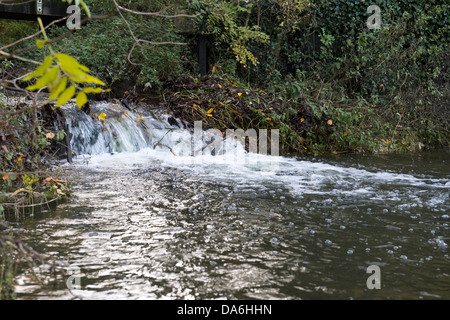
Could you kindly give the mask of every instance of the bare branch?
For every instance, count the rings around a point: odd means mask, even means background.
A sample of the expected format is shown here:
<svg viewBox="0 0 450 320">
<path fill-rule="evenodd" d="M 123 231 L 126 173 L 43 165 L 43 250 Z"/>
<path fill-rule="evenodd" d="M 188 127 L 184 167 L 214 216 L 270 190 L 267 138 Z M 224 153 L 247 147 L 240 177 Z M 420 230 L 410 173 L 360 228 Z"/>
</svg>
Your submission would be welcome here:
<svg viewBox="0 0 450 320">
<path fill-rule="evenodd" d="M 199 16 L 200 14 L 195 15 L 181 14 L 169 15 L 161 14 L 171 8 L 173 6 L 170 6 L 160 11 L 156 12 L 141 12 L 132 10 L 121 6 L 114 0 L 113 0 L 115 4 L 116 8 L 135 15 L 137 15 L 154 16 L 166 18 L 175 18 L 180 17 L 195 18 Z"/>
<path fill-rule="evenodd" d="M 35 2 L 35 0 L 30 0 L 22 2 L 14 2 L 14 0 L 0 0 L 0 6 L 16 6 L 25 4 Z"/>
<path fill-rule="evenodd" d="M 12 54 L 5 52 L 1 50 L 0 49 L 0 54 L 7 57 L 19 60 L 30 63 L 40 65 L 40 63 L 36 61 L 25 58 Z"/>
</svg>

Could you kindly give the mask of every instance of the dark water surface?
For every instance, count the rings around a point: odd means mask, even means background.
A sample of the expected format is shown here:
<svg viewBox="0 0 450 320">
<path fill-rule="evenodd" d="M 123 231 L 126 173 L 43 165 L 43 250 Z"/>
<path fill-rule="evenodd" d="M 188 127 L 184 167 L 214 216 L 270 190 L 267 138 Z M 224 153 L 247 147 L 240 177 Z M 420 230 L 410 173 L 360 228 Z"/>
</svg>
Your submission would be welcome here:
<svg viewBox="0 0 450 320">
<path fill-rule="evenodd" d="M 75 198 L 53 210 L 44 210 L 25 222 L 23 233 L 28 243 L 38 251 L 80 268 L 81 290 L 74 290 L 78 296 L 90 299 L 450 299 L 450 262 L 448 254 L 450 211 L 450 152 L 376 156 L 346 155 L 323 158 L 283 158 L 276 173 L 263 172 L 258 165 L 245 165 L 237 163 L 217 163 L 212 156 L 199 165 L 181 161 L 168 152 L 141 150 L 140 152 L 98 156 L 76 163 L 66 169 L 69 175 L 75 177 Z M 36 285 L 26 272 L 18 277 L 18 299 L 73 298 L 64 286 Z M 366 269 L 371 265 L 379 265 L 381 273 L 381 289 L 368 290 L 366 282 L 369 276 Z"/>
</svg>

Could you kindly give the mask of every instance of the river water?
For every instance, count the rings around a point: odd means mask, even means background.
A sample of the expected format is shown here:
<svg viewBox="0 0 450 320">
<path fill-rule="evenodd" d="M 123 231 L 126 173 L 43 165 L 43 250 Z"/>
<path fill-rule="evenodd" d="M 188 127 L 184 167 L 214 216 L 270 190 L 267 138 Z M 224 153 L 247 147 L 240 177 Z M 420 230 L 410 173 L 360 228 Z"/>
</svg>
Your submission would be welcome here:
<svg viewBox="0 0 450 320">
<path fill-rule="evenodd" d="M 88 156 L 79 156 L 73 164 L 64 166 L 66 174 L 74 178 L 74 198 L 54 208 L 42 210 L 24 222 L 22 232 L 28 244 L 38 251 L 78 268 L 81 287 L 70 294 L 63 281 L 56 288 L 50 283 L 38 286 L 26 270 L 18 276 L 18 299 L 71 299 L 73 294 L 86 299 L 450 299 L 450 261 L 448 257 L 450 200 L 450 155 L 447 151 L 401 155 L 344 155 L 325 157 L 277 157 L 276 167 L 270 167 L 274 157 L 250 155 L 250 161 L 219 161 L 217 156 L 204 156 L 200 162 L 193 163 L 193 158 L 153 144 L 153 147 L 135 147 L 111 154 L 99 147 Z M 368 266 L 379 266 L 381 289 L 370 289 L 368 285 Z"/>
</svg>

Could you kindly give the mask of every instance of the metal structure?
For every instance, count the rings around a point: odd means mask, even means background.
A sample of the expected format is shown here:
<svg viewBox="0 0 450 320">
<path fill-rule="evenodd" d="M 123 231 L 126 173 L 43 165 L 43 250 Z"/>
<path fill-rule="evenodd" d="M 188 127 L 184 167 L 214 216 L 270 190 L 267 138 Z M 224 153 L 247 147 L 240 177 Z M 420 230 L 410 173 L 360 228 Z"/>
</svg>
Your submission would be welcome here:
<svg viewBox="0 0 450 320">
<path fill-rule="evenodd" d="M 40 16 L 43 21 L 47 22 L 59 19 L 67 15 L 66 11 L 68 6 L 67 2 L 63 2 L 60 0 L 0 0 L 0 19 L 32 20 L 34 21 Z"/>
</svg>

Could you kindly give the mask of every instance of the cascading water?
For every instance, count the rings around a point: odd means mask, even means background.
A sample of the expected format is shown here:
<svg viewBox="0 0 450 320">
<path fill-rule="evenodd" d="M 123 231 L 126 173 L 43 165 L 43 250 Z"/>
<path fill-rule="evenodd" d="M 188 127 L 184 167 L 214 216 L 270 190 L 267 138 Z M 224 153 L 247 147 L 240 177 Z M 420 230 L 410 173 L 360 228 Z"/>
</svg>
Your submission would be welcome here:
<svg viewBox="0 0 450 320">
<path fill-rule="evenodd" d="M 177 125 L 169 124 L 169 115 L 163 115 L 158 118 L 154 116 L 148 116 L 142 117 L 138 113 L 130 111 L 119 105 L 109 103 L 101 102 L 91 104 L 92 113 L 90 114 L 77 110 L 76 106 L 65 106 L 63 109 L 66 115 L 69 131 L 71 135 L 71 148 L 74 153 L 78 155 L 98 155 L 106 153 L 127 152 L 135 152 L 145 148 L 154 148 L 158 143 L 161 145 L 168 140 L 163 141 L 168 132 L 182 129 L 182 124 L 178 121 Z M 106 114 L 105 120 L 101 121 L 96 118 L 102 113 Z"/>
<path fill-rule="evenodd" d="M 449 153 L 368 157 L 353 155 L 326 158 L 300 157 L 276 157 L 245 152 L 241 144 L 225 140 L 226 151 L 236 151 L 247 156 L 220 157 L 224 150 L 205 149 L 214 135 L 205 131 L 201 133 L 201 144 L 195 144 L 195 135 L 180 122 L 167 115 L 137 114 L 118 105 L 103 103 L 91 103 L 92 114 L 88 115 L 70 106 L 63 107 L 71 134 L 71 147 L 78 156 L 73 164 L 66 166 L 68 173 L 79 178 L 74 187 L 74 200 L 57 207 L 56 211 L 46 210 L 24 232 L 30 245 L 38 251 L 44 251 L 80 269 L 82 288 L 75 293 L 83 298 L 106 299 L 122 298 L 171 299 L 313 299 L 336 298 L 385 299 L 450 298 L 449 257 Z M 25 274 L 17 280 L 19 297 L 32 298 L 72 297 L 64 285 L 58 288 L 30 286 L 31 276 Z M 366 286 L 367 270 L 370 265 L 380 266 L 381 274 L 381 290 L 371 290 Z M 99 113 L 106 113 L 105 121 L 97 120 Z"/>
</svg>

